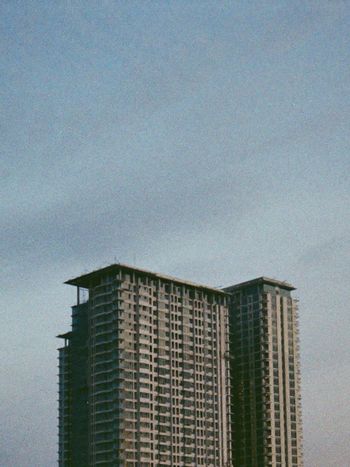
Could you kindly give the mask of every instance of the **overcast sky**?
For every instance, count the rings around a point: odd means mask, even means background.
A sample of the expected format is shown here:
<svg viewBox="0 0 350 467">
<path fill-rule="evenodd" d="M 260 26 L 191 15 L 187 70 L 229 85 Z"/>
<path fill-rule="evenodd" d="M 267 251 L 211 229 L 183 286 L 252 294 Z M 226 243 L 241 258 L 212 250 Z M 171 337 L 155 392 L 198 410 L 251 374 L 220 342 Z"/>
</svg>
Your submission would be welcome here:
<svg viewBox="0 0 350 467">
<path fill-rule="evenodd" d="M 0 336 L 0 465 L 6 467 L 54 467 L 57 459 L 57 334 L 69 330 L 74 291 L 62 281 L 117 260 L 213 286 L 226 286 L 263 275 L 294 283 L 300 304 L 305 467 L 349 467 L 350 452 L 350 360 L 349 356 L 350 266 L 350 140 L 350 3 L 346 0 L 169 1 L 1 1 L 1 39 L 1 275 L 2 298 Z"/>
</svg>

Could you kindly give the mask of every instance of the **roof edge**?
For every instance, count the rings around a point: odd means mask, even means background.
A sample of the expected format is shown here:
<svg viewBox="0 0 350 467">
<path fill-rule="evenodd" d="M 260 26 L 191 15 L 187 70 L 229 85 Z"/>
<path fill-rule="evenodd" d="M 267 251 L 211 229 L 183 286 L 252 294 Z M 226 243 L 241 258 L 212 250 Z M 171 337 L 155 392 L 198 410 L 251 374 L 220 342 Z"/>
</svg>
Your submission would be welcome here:
<svg viewBox="0 0 350 467">
<path fill-rule="evenodd" d="M 217 293 L 223 294 L 227 294 L 225 290 L 202 284 L 195 283 L 190 281 L 154 272 L 146 269 L 140 268 L 135 267 L 124 263 L 115 263 L 110 265 L 90 272 L 74 278 L 68 280 L 63 283 L 79 287 L 88 288 L 90 280 L 99 276 L 106 273 L 116 271 L 121 269 L 125 271 L 131 271 L 142 274 L 145 274 L 152 277 L 170 281 L 196 288 L 207 290 Z"/>
<path fill-rule="evenodd" d="M 296 290 L 294 286 L 287 282 L 278 280 L 264 276 L 262 276 L 257 278 L 240 283 L 230 286 L 224 288 L 222 289 L 228 292 L 235 289 L 247 287 L 254 285 L 261 284 L 266 284 L 282 288 L 282 289 L 291 290 L 289 291 Z"/>
</svg>

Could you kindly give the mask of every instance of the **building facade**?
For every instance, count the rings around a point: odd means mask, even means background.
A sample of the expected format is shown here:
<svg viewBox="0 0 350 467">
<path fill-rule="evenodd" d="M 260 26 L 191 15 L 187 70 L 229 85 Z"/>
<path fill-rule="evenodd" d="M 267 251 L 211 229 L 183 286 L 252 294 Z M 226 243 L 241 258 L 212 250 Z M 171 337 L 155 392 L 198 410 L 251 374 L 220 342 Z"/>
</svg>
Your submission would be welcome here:
<svg viewBox="0 0 350 467">
<path fill-rule="evenodd" d="M 230 454 L 230 381 L 228 305 L 229 296 L 223 291 L 120 264 L 116 264 L 67 281 L 71 285 L 77 287 L 77 303 L 73 308 L 71 332 L 58 336 L 64 339 L 64 345 L 59 351 L 59 467 L 149 467 L 154 466 L 193 467 L 200 466 L 227 467 L 232 465 Z M 88 299 L 82 302 L 81 298 L 81 289 L 88 290 Z"/>
<path fill-rule="evenodd" d="M 231 295 L 229 316 L 230 326 L 231 397 L 232 441 L 231 448 L 234 467 L 303 467 L 302 446 L 302 428 L 301 413 L 298 326 L 297 303 L 291 296 L 294 287 L 286 283 L 262 277 L 254 280 L 229 287 L 224 290 Z"/>
</svg>

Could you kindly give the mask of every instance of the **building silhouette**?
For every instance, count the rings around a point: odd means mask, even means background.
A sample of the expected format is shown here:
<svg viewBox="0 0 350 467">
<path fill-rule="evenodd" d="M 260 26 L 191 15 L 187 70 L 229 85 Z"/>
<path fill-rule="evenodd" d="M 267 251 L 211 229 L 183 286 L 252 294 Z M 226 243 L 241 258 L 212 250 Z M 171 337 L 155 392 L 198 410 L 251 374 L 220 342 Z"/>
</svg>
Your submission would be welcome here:
<svg viewBox="0 0 350 467">
<path fill-rule="evenodd" d="M 114 264 L 67 281 L 77 289 L 77 303 L 72 308 L 72 330 L 58 336 L 65 341 L 59 352 L 59 467 L 166 467 L 193 467 L 200 466 L 225 467 L 302 467 L 302 441 L 300 397 L 297 303 L 291 296 L 292 285 L 263 277 L 220 290 L 122 264 Z"/>
<path fill-rule="evenodd" d="M 66 282 L 77 287 L 77 303 L 72 310 L 72 332 L 58 336 L 64 339 L 65 344 L 59 351 L 59 467 L 166 466 L 214 466 L 223 467 L 231 465 L 229 443 L 230 422 L 229 417 L 229 374 L 228 295 L 222 291 L 120 264 L 116 264 Z M 81 304 L 80 289 L 88 289 L 88 301 Z"/>
<path fill-rule="evenodd" d="M 230 335 L 232 416 L 232 453 L 234 466 L 242 467 L 303 467 L 302 450 L 302 424 L 301 419 L 299 353 L 297 303 L 291 296 L 294 287 L 284 282 L 262 277 L 257 279 L 239 284 L 225 289 L 231 295 L 230 306 Z"/>
</svg>

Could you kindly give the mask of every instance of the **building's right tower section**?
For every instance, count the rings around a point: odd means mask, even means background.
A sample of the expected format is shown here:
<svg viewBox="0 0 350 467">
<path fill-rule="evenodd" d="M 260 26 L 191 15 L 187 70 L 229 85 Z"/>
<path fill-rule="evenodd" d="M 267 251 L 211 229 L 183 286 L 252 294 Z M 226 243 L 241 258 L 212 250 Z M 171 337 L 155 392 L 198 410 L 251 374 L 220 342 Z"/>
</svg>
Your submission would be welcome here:
<svg viewBox="0 0 350 467">
<path fill-rule="evenodd" d="M 303 467 L 300 380 L 300 367 L 297 301 L 290 295 L 295 288 L 288 283 L 262 277 L 226 288 L 225 291 L 231 293 L 230 314 L 230 335 L 231 391 L 232 446 L 234 467 Z"/>
</svg>

